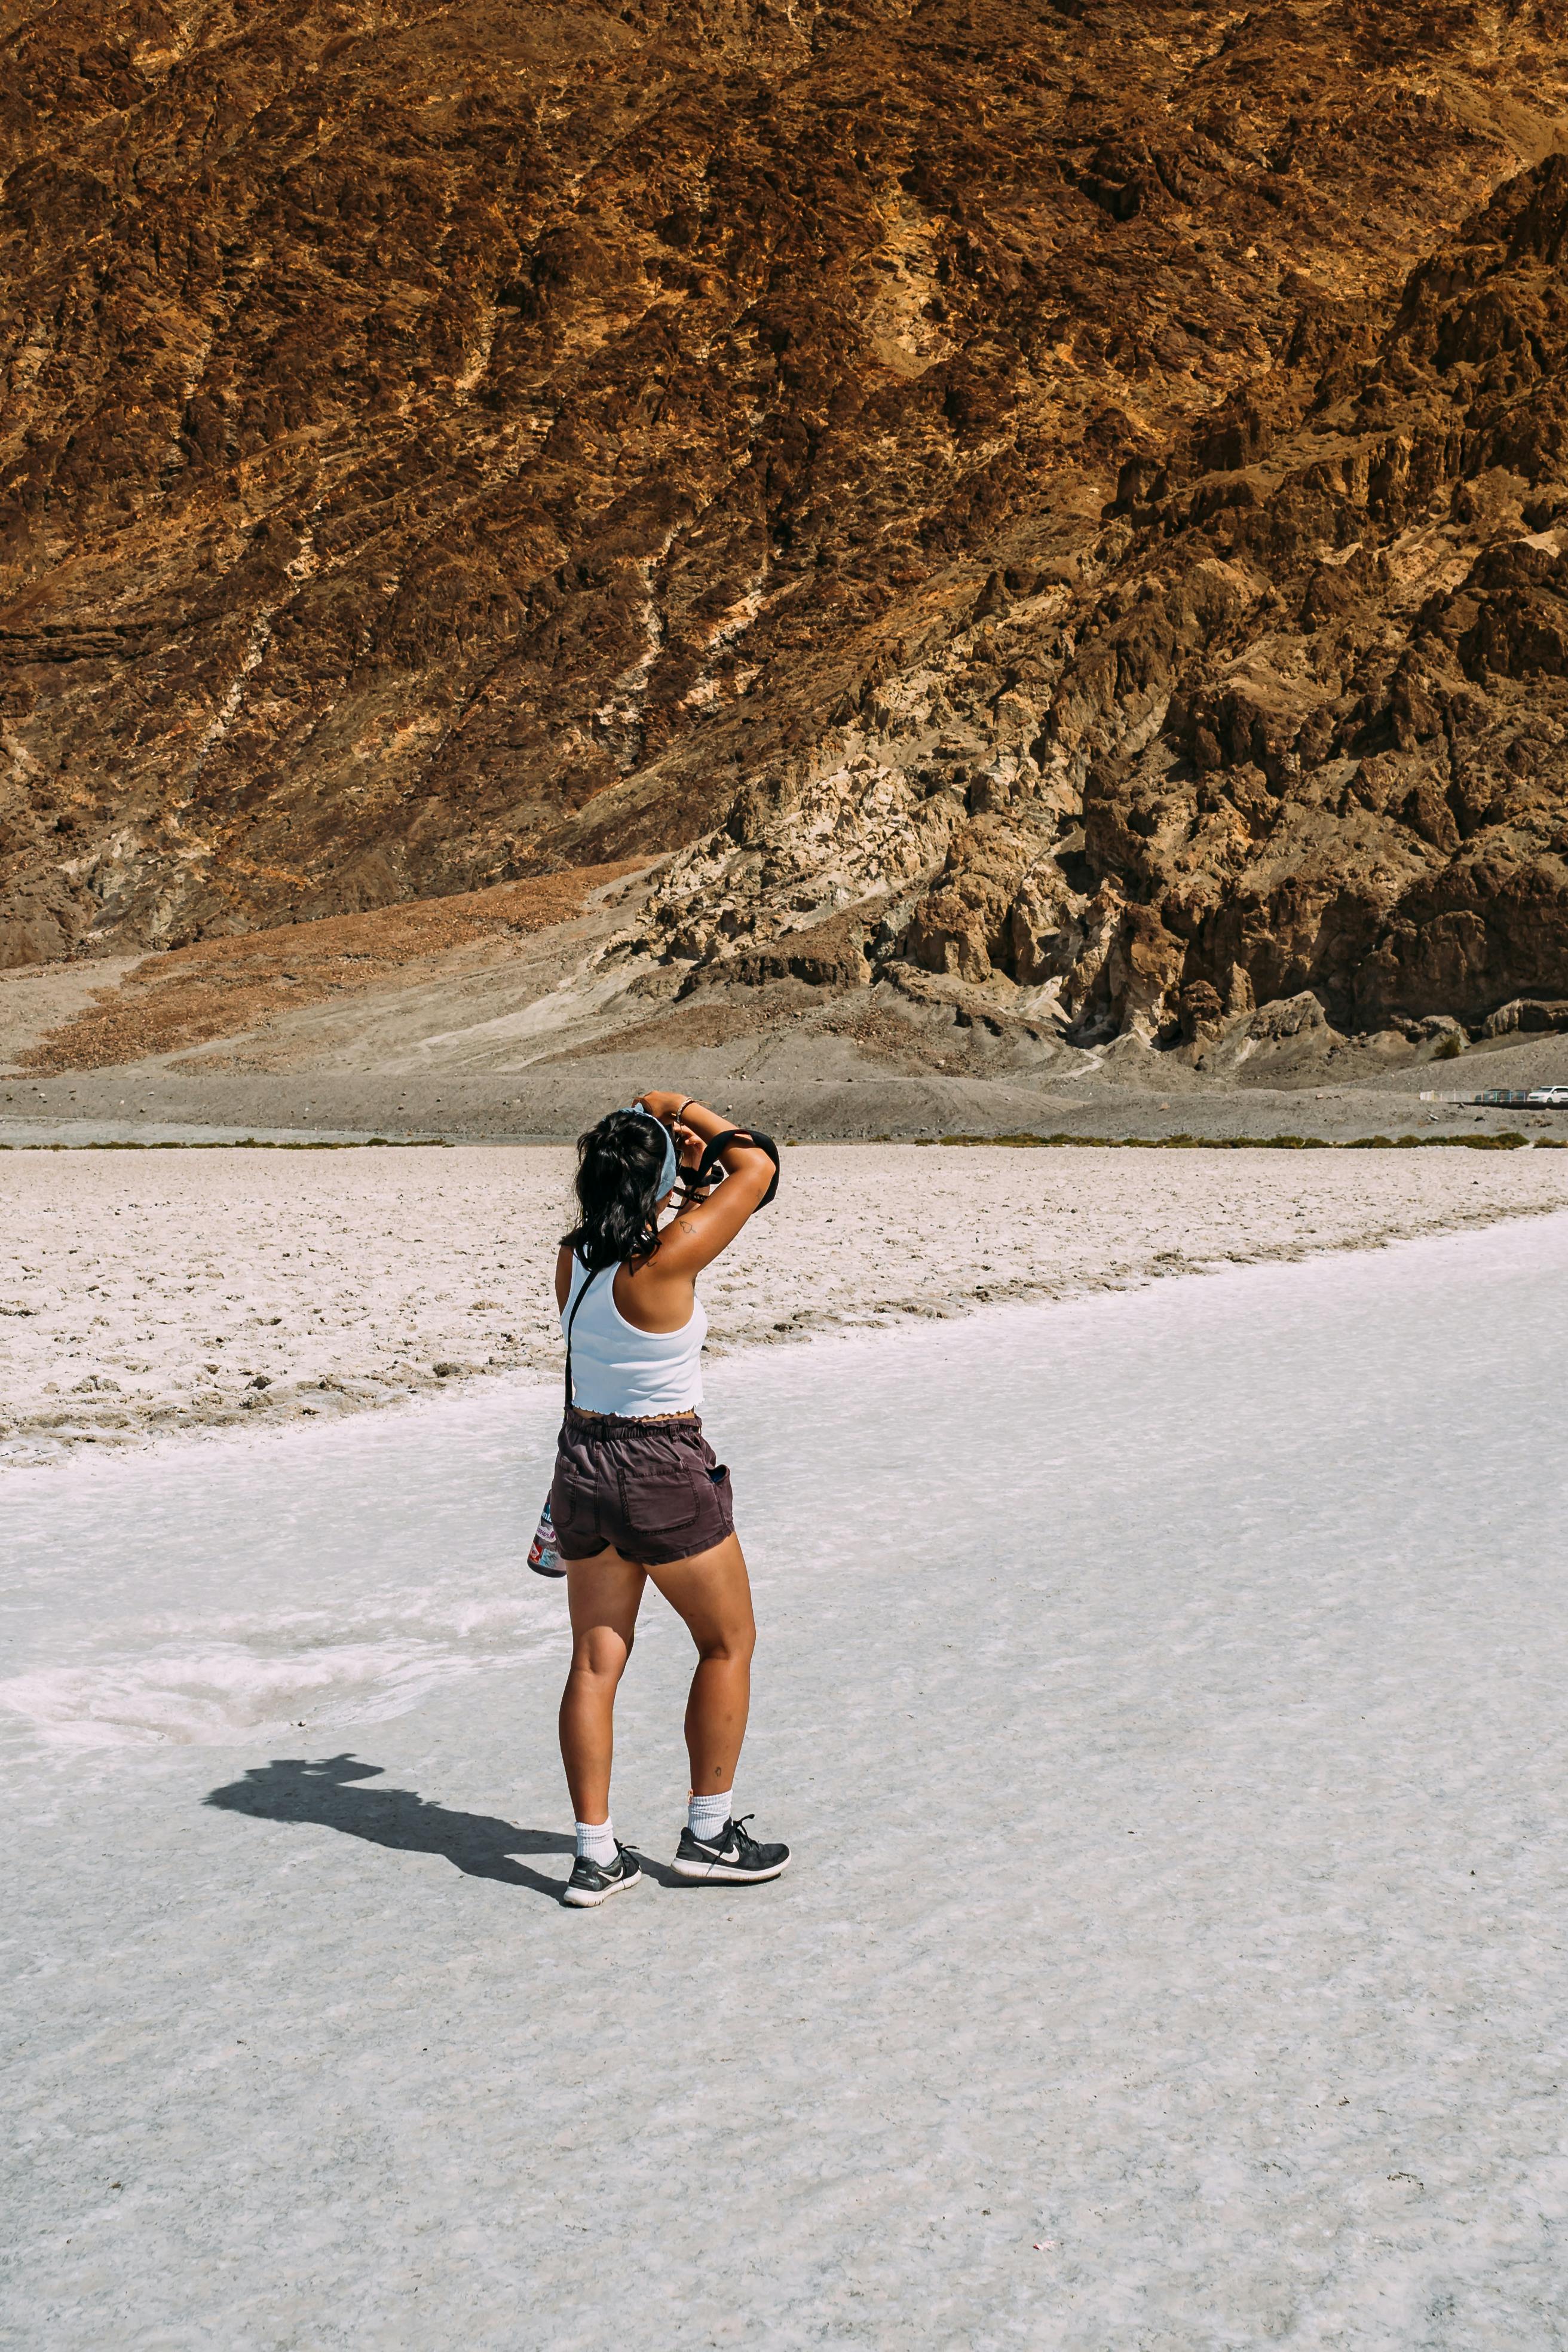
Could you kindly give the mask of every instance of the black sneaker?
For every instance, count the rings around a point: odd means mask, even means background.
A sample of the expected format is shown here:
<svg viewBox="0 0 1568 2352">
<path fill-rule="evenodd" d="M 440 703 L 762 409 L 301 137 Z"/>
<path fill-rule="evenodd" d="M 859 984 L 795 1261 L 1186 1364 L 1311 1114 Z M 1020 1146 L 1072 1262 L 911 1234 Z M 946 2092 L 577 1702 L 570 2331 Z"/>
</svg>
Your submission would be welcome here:
<svg viewBox="0 0 1568 2352">
<path fill-rule="evenodd" d="M 574 1907 L 595 1907 L 615 1894 L 639 1882 L 642 1874 L 637 1858 L 617 1842 L 615 1861 L 607 1865 L 579 1855 L 562 1897 L 564 1905 Z"/>
<path fill-rule="evenodd" d="M 676 1874 L 686 1879 L 724 1882 L 760 1882 L 778 1877 L 788 1865 L 792 1853 L 784 1843 L 760 1844 L 746 1833 L 745 1824 L 752 1815 L 730 1820 L 717 1840 L 699 1841 L 688 1827 L 682 1832 L 673 1866 Z"/>
</svg>

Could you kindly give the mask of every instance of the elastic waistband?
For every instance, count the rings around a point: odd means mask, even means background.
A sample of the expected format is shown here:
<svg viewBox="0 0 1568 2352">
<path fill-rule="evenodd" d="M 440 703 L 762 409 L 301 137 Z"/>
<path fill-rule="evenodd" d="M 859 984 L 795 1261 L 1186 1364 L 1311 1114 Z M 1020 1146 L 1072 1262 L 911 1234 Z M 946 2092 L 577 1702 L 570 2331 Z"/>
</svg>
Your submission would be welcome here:
<svg viewBox="0 0 1568 2352">
<path fill-rule="evenodd" d="M 584 1433 L 603 1435 L 655 1431 L 661 1429 L 700 1429 L 700 1418 L 694 1408 L 676 1413 L 644 1416 L 626 1416 L 601 1413 L 573 1405 L 565 1408 L 565 1424 L 579 1429 Z"/>
</svg>

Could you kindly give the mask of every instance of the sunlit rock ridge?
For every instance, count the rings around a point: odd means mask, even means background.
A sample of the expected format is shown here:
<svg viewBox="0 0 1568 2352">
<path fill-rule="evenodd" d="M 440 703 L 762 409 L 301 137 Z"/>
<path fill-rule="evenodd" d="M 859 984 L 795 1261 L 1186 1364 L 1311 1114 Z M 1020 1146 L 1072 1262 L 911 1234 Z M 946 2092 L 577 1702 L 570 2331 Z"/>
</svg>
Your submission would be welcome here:
<svg viewBox="0 0 1568 2352">
<path fill-rule="evenodd" d="M 618 956 L 679 967 L 686 987 L 972 992 L 994 1016 L 1200 1048 L 1244 1012 L 1310 991 L 1341 1025 L 1486 1020 L 1511 1000 L 1568 992 L 1568 6 L 1034 5 L 539 5 L 536 0 L 78 0 L 8 9 L 4 74 L 0 964 L 181 942 L 619 858 L 675 853 Z"/>
</svg>

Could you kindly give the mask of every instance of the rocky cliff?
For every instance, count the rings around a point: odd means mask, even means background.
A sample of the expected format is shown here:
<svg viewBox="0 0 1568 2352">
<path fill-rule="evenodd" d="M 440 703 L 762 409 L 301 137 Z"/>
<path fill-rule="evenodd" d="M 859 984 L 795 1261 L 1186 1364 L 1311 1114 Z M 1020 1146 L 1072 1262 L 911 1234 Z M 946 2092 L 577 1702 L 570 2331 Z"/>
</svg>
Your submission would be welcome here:
<svg viewBox="0 0 1568 2352">
<path fill-rule="evenodd" d="M 677 850 L 623 959 L 673 963 L 689 991 L 794 981 L 974 995 L 987 1020 L 1205 1045 L 1251 1004 L 1314 990 L 1342 1024 L 1484 1017 L 1514 995 L 1562 992 L 1568 923 L 1566 803 L 1568 224 L 1568 6 L 986 5 L 601 5 L 416 0 L 26 0 L 8 12 L 0 253 L 7 281 L 0 585 L 0 963 L 196 938 Z"/>
</svg>

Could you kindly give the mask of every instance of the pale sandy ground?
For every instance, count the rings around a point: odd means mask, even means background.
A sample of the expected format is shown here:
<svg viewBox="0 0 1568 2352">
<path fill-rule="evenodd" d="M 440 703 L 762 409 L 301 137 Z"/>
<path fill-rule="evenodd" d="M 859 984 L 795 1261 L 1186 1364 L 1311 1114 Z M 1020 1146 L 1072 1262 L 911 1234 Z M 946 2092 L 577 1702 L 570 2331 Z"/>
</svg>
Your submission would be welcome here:
<svg viewBox="0 0 1568 2352">
<path fill-rule="evenodd" d="M 554 1240 L 569 1219 L 570 1154 L 561 1149 L 472 1147 L 325 1152 L 7 1153 L 0 1164 L 0 1462 L 36 1463 L 82 1444 L 121 1444 L 173 1430 L 341 1414 L 487 1373 L 554 1371 L 560 1349 L 549 1286 Z M 1552 1151 L 1143 1152 L 805 1145 L 787 1151 L 779 1199 L 704 1281 L 714 1351 L 830 1328 L 962 1312 L 979 1303 L 1136 1284 L 1202 1265 L 1301 1256 L 1540 1213 L 1568 1204 L 1568 1154 Z"/>
<path fill-rule="evenodd" d="M 617 1718 L 616 1823 L 647 1859 L 643 1885 L 597 1914 L 562 1908 L 570 1832 L 553 1736 L 566 1608 L 521 1561 L 554 1437 L 550 1391 L 496 1382 L 390 1412 L 14 1471 L 0 1489 L 0 1796 L 6 1816 L 6 2130 L 0 2149 L 0 2340 L 22 2352 L 1554 2352 L 1568 2343 L 1563 2082 L 1568 2048 L 1563 1382 L 1568 1216 L 1340 1255 L 731 1356 L 712 1367 L 710 1428 L 732 1467 L 763 1635 L 738 1801 L 797 1853 L 774 1887 L 685 1890 L 668 1873 L 685 1784 L 683 1631 L 650 1599 Z M 1186 1182 L 1160 1163 L 1142 1196 Z"/>
</svg>

